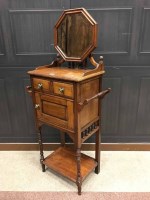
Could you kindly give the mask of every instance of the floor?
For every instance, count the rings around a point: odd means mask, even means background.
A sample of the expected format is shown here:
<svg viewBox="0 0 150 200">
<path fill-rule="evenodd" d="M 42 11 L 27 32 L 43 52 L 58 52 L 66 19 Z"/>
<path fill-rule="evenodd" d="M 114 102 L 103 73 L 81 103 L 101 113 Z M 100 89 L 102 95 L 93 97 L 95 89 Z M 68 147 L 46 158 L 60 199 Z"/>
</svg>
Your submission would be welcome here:
<svg viewBox="0 0 150 200">
<path fill-rule="evenodd" d="M 83 183 L 82 188 L 83 191 L 93 192 L 97 192 L 101 191 L 106 192 L 150 192 L 150 152 L 126 151 L 112 151 L 103 151 L 101 154 L 101 171 L 99 175 L 98 175 L 93 172 L 89 175 Z M 76 185 L 72 182 L 52 172 L 51 170 L 47 169 L 45 173 L 41 172 L 41 167 L 39 163 L 39 151 L 0 151 L 0 191 L 77 191 Z M 94 157 L 94 152 L 84 152 L 87 154 Z M 45 157 L 51 152 L 45 151 Z"/>
</svg>

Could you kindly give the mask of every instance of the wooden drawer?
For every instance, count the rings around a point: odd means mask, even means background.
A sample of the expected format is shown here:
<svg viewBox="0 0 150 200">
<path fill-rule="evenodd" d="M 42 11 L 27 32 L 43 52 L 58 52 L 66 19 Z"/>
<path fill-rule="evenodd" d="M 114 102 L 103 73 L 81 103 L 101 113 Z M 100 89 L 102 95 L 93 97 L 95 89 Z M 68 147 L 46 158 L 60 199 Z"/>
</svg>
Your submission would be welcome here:
<svg viewBox="0 0 150 200">
<path fill-rule="evenodd" d="M 37 78 L 33 78 L 33 85 L 34 89 L 40 91 L 45 92 L 49 92 L 50 86 L 50 82 L 48 80 Z"/>
<path fill-rule="evenodd" d="M 74 93 L 73 84 L 66 83 L 60 82 L 55 82 L 54 80 L 53 84 L 53 88 L 54 94 L 61 95 L 59 96 L 64 96 L 72 98 L 74 97 Z"/>
</svg>

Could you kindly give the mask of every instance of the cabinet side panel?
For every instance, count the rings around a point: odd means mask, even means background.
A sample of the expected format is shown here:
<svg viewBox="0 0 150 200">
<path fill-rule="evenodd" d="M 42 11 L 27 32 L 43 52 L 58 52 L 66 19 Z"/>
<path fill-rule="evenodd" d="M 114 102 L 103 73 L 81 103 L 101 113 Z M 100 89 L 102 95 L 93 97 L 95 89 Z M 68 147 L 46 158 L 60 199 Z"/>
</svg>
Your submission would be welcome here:
<svg viewBox="0 0 150 200">
<path fill-rule="evenodd" d="M 80 124 L 81 128 L 82 128 L 92 121 L 97 118 L 99 114 L 98 113 L 99 103 L 98 99 L 94 99 L 85 106 L 84 107 L 81 111 L 80 114 L 80 119 L 81 117 Z M 81 99 L 80 97 L 81 102 L 84 102 L 85 100 L 90 98 L 94 96 L 100 92 L 100 83 L 99 78 L 95 78 L 97 79 L 92 79 L 85 82 L 81 84 L 80 89 L 81 93 L 80 91 Z"/>
<path fill-rule="evenodd" d="M 85 99 L 90 98 L 98 93 L 99 93 L 99 80 L 98 78 L 93 80 L 89 80 L 86 82 L 81 84 L 81 101 L 82 103 Z"/>
<path fill-rule="evenodd" d="M 92 101 L 87 105 L 83 108 L 80 114 L 81 118 L 81 123 L 80 121 L 81 127 L 82 128 L 86 125 L 92 121 L 96 118 L 98 117 L 98 99 L 95 99 Z"/>
</svg>

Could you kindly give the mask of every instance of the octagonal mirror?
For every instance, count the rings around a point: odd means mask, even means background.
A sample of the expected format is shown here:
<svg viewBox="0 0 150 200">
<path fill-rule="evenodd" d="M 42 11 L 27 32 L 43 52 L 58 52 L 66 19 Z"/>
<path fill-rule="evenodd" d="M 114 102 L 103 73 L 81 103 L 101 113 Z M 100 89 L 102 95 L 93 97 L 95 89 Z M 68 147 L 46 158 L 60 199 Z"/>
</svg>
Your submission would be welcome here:
<svg viewBox="0 0 150 200">
<path fill-rule="evenodd" d="M 97 24 L 95 21 L 87 11 L 83 8 L 78 8 L 80 9 L 73 9 L 65 10 L 59 19 L 55 26 L 54 31 L 54 37 L 55 35 L 54 41 L 54 45 L 57 51 L 58 51 L 65 61 L 78 61 L 80 62 L 84 60 L 95 48 L 97 44 Z"/>
</svg>

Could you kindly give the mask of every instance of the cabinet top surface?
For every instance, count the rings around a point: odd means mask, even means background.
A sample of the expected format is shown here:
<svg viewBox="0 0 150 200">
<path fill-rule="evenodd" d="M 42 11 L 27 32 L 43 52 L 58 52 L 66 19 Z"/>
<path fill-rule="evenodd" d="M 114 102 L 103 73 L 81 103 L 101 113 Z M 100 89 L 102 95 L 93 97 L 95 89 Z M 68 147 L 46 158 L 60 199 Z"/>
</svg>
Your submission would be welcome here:
<svg viewBox="0 0 150 200">
<path fill-rule="evenodd" d="M 36 69 L 28 72 L 28 74 L 36 76 L 44 77 L 49 78 L 59 79 L 73 81 L 78 82 L 97 76 L 99 76 L 105 73 L 105 71 L 97 71 L 99 72 L 89 69 L 90 70 L 80 69 L 71 69 L 60 67 L 51 67 L 53 68 Z M 93 73 L 90 72 L 94 71 L 93 72 Z"/>
</svg>

